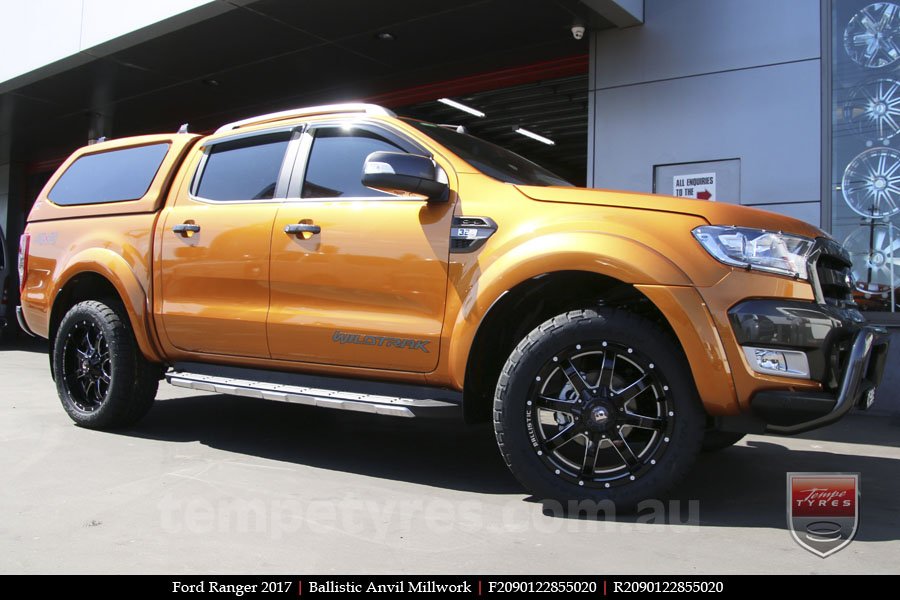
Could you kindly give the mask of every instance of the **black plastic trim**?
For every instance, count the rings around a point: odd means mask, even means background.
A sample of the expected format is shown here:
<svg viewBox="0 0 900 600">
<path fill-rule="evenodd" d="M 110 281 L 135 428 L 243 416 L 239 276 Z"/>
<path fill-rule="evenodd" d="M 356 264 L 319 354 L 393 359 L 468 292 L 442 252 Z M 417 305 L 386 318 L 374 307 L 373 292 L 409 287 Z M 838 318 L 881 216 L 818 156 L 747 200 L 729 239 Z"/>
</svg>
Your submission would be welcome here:
<svg viewBox="0 0 900 600">
<path fill-rule="evenodd" d="M 454 216 L 452 222 L 450 240 L 450 253 L 471 253 L 483 246 L 490 237 L 496 232 L 498 227 L 496 223 L 488 217 L 474 216 Z"/>
<path fill-rule="evenodd" d="M 860 402 L 860 398 L 878 385 L 882 378 L 889 341 L 889 335 L 885 329 L 871 326 L 861 327 L 855 334 L 846 361 L 837 396 L 824 392 L 819 393 L 765 390 L 754 395 L 751 404 L 754 413 L 767 422 L 766 432 L 787 435 L 794 435 L 829 425 L 841 419 Z"/>
<path fill-rule="evenodd" d="M 21 306 L 16 306 L 16 315 L 19 326 L 22 330 L 24 332 L 31 337 L 38 337 L 29 327 L 27 323 L 24 318 L 23 311 Z"/>
</svg>

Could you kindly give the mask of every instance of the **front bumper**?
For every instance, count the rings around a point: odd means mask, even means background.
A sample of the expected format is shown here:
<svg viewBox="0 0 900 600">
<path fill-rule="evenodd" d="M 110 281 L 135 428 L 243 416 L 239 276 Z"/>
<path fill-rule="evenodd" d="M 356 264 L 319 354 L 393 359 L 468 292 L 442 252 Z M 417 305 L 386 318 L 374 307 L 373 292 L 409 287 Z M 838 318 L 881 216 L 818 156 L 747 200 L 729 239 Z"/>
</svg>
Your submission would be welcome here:
<svg viewBox="0 0 900 600">
<path fill-rule="evenodd" d="M 841 419 L 854 407 L 868 408 L 874 399 L 874 391 L 881 380 L 887 356 L 889 336 L 886 330 L 867 325 L 861 314 L 853 308 L 845 308 L 798 301 L 752 300 L 737 305 L 729 311 L 729 317 L 737 342 L 745 347 L 764 347 L 803 353 L 807 359 L 810 379 L 821 383 L 822 391 L 765 389 L 755 392 L 749 402 L 753 416 L 762 421 L 766 432 L 787 435 L 797 434 L 831 424 Z"/>
</svg>

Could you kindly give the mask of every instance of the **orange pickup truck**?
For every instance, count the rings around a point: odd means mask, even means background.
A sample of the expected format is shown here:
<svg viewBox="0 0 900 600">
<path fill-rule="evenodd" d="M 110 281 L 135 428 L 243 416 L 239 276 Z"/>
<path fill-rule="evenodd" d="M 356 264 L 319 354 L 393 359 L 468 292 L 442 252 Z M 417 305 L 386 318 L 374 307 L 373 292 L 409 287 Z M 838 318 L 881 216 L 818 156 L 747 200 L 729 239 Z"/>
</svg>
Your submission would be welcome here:
<svg viewBox="0 0 900 600">
<path fill-rule="evenodd" d="M 790 435 L 826 425 L 871 404 L 884 367 L 888 341 L 884 331 L 868 325 L 852 301 L 848 254 L 828 235 L 806 223 L 767 212 L 725 204 L 574 187 L 542 167 L 455 128 L 402 118 L 376 105 L 346 104 L 285 111 L 231 123 L 204 137 L 182 133 L 141 136 L 93 144 L 75 152 L 57 171 L 36 200 L 20 244 L 21 326 L 50 341 L 51 369 L 64 409 L 77 424 L 95 429 L 133 425 L 152 405 L 160 379 L 186 388 L 401 417 L 457 415 L 471 421 L 492 420 L 501 454 L 520 483 L 538 498 L 611 501 L 624 508 L 661 495 L 687 471 L 701 448 L 723 448 L 748 432 Z"/>
</svg>

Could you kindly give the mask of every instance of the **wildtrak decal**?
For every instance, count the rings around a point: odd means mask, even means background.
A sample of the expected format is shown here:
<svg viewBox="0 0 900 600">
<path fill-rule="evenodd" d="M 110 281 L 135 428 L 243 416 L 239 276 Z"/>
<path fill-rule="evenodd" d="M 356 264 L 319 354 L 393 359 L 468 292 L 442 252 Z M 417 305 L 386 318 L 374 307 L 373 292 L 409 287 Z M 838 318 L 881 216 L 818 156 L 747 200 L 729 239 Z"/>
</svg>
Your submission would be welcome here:
<svg viewBox="0 0 900 600">
<path fill-rule="evenodd" d="M 353 344 L 393 348 L 400 348 L 412 350 L 421 350 L 422 352 L 429 353 L 427 346 L 431 341 L 425 340 L 421 340 L 357 334 L 344 332 L 336 330 L 333 334 L 332 341 L 342 344 Z"/>
</svg>

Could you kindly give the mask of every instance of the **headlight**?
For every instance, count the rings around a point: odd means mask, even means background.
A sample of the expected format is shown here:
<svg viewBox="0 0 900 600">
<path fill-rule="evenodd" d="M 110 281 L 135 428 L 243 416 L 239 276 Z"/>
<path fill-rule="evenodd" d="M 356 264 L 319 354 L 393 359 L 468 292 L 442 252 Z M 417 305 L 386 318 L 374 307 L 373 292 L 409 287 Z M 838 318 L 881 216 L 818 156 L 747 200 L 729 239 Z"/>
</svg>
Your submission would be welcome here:
<svg viewBox="0 0 900 600">
<path fill-rule="evenodd" d="M 699 226 L 692 231 L 695 238 L 714 258 L 727 265 L 743 268 L 770 272 L 802 279 L 808 279 L 807 262 L 815 243 L 813 239 L 800 236 L 751 228 L 716 226 Z"/>
</svg>

